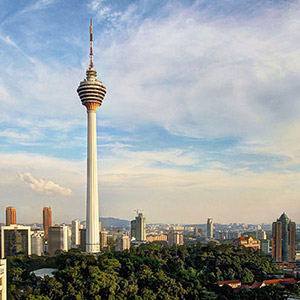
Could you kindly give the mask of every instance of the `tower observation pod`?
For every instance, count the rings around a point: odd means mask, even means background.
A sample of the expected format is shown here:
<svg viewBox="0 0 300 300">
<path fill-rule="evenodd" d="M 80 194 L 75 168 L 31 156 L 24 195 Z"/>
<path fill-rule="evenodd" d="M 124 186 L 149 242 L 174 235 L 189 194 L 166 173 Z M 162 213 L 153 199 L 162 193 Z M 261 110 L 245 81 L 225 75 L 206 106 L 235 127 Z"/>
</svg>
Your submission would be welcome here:
<svg viewBox="0 0 300 300">
<path fill-rule="evenodd" d="M 89 67 L 86 72 L 86 79 L 81 81 L 77 91 L 82 103 L 87 109 L 87 198 L 86 221 L 86 252 L 91 253 L 95 253 L 100 252 L 99 229 L 99 218 L 98 183 L 97 160 L 97 143 L 96 120 L 96 114 L 97 108 L 101 105 L 106 93 L 106 87 L 97 78 L 97 73 L 94 68 L 93 57 L 93 31 L 92 20 L 90 20 L 90 62 Z"/>
</svg>

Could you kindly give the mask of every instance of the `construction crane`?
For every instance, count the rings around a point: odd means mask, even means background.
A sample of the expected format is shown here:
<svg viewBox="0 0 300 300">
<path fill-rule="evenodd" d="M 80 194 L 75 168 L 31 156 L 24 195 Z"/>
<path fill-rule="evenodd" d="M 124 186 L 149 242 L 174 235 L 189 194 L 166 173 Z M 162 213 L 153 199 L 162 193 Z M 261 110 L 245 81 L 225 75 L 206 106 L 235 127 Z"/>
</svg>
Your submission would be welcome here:
<svg viewBox="0 0 300 300">
<path fill-rule="evenodd" d="M 139 213 L 140 212 L 144 211 L 137 208 L 138 209 L 134 210 L 138 216 Z"/>
</svg>

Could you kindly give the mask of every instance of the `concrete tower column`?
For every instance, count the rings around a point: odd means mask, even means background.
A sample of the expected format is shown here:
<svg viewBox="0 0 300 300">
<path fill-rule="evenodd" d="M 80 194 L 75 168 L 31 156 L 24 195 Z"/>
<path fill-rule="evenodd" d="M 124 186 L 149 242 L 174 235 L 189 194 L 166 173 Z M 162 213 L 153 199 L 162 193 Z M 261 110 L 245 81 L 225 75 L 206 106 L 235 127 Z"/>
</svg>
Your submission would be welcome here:
<svg viewBox="0 0 300 300">
<path fill-rule="evenodd" d="M 97 159 L 97 144 L 96 121 L 96 109 L 100 106 L 96 103 L 89 103 L 89 105 L 86 105 L 87 108 L 88 136 L 87 148 L 88 146 L 87 155 L 87 205 L 86 218 L 87 222 L 86 243 L 86 251 L 91 253 L 95 253 L 100 252 L 99 227 L 99 219 L 98 196 L 98 182 Z"/>
</svg>

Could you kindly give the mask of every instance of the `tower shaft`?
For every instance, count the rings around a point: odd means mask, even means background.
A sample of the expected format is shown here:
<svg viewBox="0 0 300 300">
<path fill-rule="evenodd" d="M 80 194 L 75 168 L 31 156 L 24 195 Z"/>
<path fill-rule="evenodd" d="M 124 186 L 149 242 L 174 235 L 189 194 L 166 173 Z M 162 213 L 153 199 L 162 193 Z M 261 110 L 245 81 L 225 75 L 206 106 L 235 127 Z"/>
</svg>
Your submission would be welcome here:
<svg viewBox="0 0 300 300">
<path fill-rule="evenodd" d="M 98 185 L 97 158 L 97 143 L 96 120 L 96 110 L 101 105 L 106 93 L 106 89 L 102 82 L 97 79 L 97 73 L 94 68 L 93 57 L 93 32 L 92 21 L 90 21 L 90 65 L 86 72 L 86 79 L 81 81 L 77 91 L 82 103 L 87 108 L 87 125 L 88 129 L 87 133 L 88 137 L 87 144 L 87 199 L 86 222 L 86 252 L 91 253 L 95 253 L 100 252 L 99 229 Z"/>
<path fill-rule="evenodd" d="M 99 229 L 99 219 L 98 196 L 98 183 L 97 160 L 97 144 L 96 121 L 96 110 L 98 106 L 96 103 L 89 103 L 89 105 L 86 105 L 87 109 L 88 136 L 87 147 L 87 207 L 86 226 L 87 230 L 86 235 L 86 251 L 90 253 L 95 253 L 100 252 Z"/>
</svg>

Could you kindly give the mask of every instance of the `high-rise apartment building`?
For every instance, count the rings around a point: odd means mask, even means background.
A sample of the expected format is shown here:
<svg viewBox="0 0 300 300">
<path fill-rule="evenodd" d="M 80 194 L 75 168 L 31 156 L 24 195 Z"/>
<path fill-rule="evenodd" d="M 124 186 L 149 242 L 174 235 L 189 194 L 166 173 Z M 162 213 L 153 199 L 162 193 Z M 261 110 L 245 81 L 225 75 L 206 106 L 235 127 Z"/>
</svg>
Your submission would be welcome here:
<svg viewBox="0 0 300 300">
<path fill-rule="evenodd" d="M 42 231 L 35 231 L 37 232 L 32 232 L 31 237 L 31 254 L 34 255 L 40 256 L 43 254 L 44 250 L 44 232 Z"/>
<path fill-rule="evenodd" d="M 136 220 L 131 221 L 131 238 L 135 238 L 136 241 L 146 241 L 146 219 L 143 215 L 142 213 L 138 213 L 138 214 L 135 219 Z"/>
<path fill-rule="evenodd" d="M 130 234 L 131 238 L 135 238 L 136 236 L 136 220 L 132 220 L 131 223 L 131 229 Z"/>
<path fill-rule="evenodd" d="M 168 233 L 168 242 L 169 246 L 178 245 L 183 245 L 184 243 L 183 235 L 182 232 L 174 231 L 172 231 Z"/>
<path fill-rule="evenodd" d="M 10 226 L 12 224 L 16 224 L 16 211 L 15 207 L 9 206 L 10 207 L 6 207 L 6 226 Z"/>
<path fill-rule="evenodd" d="M 44 207 L 43 210 L 43 220 L 44 236 L 45 240 L 49 239 L 48 238 L 48 229 L 51 225 L 52 227 L 52 212 L 51 207 Z"/>
<path fill-rule="evenodd" d="M 267 255 L 271 252 L 269 250 L 270 246 L 270 241 L 268 239 L 264 239 L 262 240 L 261 241 L 261 252 Z"/>
<path fill-rule="evenodd" d="M 82 251 L 86 251 L 86 228 L 82 228 L 81 230 L 80 228 L 80 248 Z"/>
<path fill-rule="evenodd" d="M 72 241 L 71 246 L 76 248 L 80 246 L 80 224 L 79 220 L 73 220 L 72 223 Z"/>
<path fill-rule="evenodd" d="M 120 251 L 129 250 L 130 248 L 130 240 L 129 236 L 121 234 L 118 234 L 116 240 L 115 249 L 116 251 Z"/>
<path fill-rule="evenodd" d="M 213 238 L 213 218 L 208 218 L 207 221 L 207 238 Z"/>
<path fill-rule="evenodd" d="M 101 231 L 100 234 L 100 248 L 101 250 L 105 248 L 107 248 L 108 244 L 107 243 L 107 231 Z"/>
<path fill-rule="evenodd" d="M 86 222 L 86 252 L 92 253 L 96 253 L 100 251 L 99 230 L 99 217 L 98 184 L 97 157 L 97 137 L 96 116 L 96 112 L 99 106 L 101 105 L 106 93 L 106 87 L 97 78 L 97 73 L 94 68 L 93 55 L 93 32 L 92 19 L 90 22 L 90 65 L 86 72 L 86 79 L 81 81 L 77 91 L 82 103 L 86 107 L 87 113 L 87 118 L 88 128 L 87 133 L 88 137 L 87 150 L 87 199 Z"/>
<path fill-rule="evenodd" d="M 7 298 L 7 274 L 6 259 L 1 259 L 0 262 L 0 299 L 2 300 L 6 300 Z"/>
<path fill-rule="evenodd" d="M 272 223 L 272 258 L 277 262 L 282 262 L 295 261 L 295 238 L 296 224 L 289 219 L 284 212 L 277 221 Z"/>
<path fill-rule="evenodd" d="M 262 240 L 266 240 L 267 238 L 267 234 L 265 230 L 261 229 L 257 230 L 256 231 L 256 238 Z"/>
<path fill-rule="evenodd" d="M 48 236 L 48 251 L 51 256 L 55 255 L 55 252 L 58 250 L 64 251 L 68 251 L 68 242 L 69 244 L 68 237 L 69 232 L 68 227 L 68 226 L 63 225 L 61 226 L 53 226 L 49 227 Z"/>
<path fill-rule="evenodd" d="M 203 235 L 203 228 L 195 227 L 194 230 L 194 237 L 197 237 Z"/>
<path fill-rule="evenodd" d="M 20 254 L 22 254 L 26 256 L 31 255 L 31 228 L 28 226 L 24 226 L 13 224 L 9 226 L 1 226 L 1 258 L 5 258 L 9 256 L 14 256 Z"/>
</svg>

